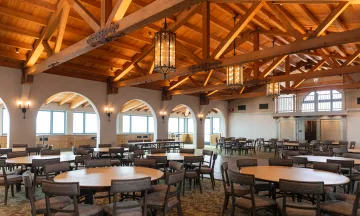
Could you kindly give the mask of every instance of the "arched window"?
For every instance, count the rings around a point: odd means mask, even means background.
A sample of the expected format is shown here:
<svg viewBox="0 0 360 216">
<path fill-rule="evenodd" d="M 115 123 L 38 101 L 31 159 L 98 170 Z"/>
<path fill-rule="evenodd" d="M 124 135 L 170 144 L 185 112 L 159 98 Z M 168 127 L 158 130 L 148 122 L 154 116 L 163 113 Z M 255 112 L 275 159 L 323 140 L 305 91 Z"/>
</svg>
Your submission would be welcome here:
<svg viewBox="0 0 360 216">
<path fill-rule="evenodd" d="M 302 112 L 326 111 L 341 111 L 342 109 L 342 93 L 336 90 L 326 90 L 328 91 L 323 91 L 313 92 L 309 93 L 304 99 L 302 105 Z M 317 106 L 314 105 L 317 104 Z"/>
</svg>

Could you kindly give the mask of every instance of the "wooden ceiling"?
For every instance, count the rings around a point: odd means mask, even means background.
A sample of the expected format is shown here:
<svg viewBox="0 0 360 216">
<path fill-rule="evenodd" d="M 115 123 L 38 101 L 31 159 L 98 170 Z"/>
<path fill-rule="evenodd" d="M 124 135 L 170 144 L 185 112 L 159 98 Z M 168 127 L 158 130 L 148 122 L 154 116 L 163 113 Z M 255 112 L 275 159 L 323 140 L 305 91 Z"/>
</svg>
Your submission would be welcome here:
<svg viewBox="0 0 360 216">
<path fill-rule="evenodd" d="M 36 75 L 43 72 L 109 83 L 116 87 L 131 86 L 159 90 L 165 87 L 171 95 L 186 94 L 197 95 L 204 93 L 213 100 L 224 100 L 265 95 L 257 92 L 265 83 L 256 83 L 235 91 L 226 88 L 226 72 L 225 67 L 206 70 L 192 71 L 190 66 L 214 60 L 220 61 L 222 66 L 238 63 L 244 64 L 246 81 L 263 80 L 273 73 L 278 81 L 284 82 L 282 87 L 284 92 L 295 92 L 306 87 L 306 91 L 316 89 L 316 85 L 303 85 L 304 80 L 320 77 L 343 75 L 343 83 L 334 85 L 330 82 L 328 88 L 359 88 L 360 84 L 351 75 L 360 62 L 358 44 L 360 40 L 359 31 L 349 32 L 360 28 L 360 5 L 358 0 L 347 1 L 341 0 L 279 0 L 275 1 L 245 0 L 196 0 L 190 1 L 180 0 L 0 0 L 0 65 L 10 67 L 23 69 L 27 75 Z M 165 80 L 153 70 L 154 61 L 153 40 L 154 33 L 161 29 L 166 16 L 169 23 L 169 28 L 177 33 L 176 58 L 177 71 Z M 119 28 L 105 40 L 89 44 L 89 38 L 95 40 L 101 31 L 109 30 L 111 23 L 119 24 Z M 341 40 L 335 40 L 335 32 L 342 32 Z M 232 43 L 236 41 L 235 58 L 232 49 Z M 330 42 L 324 43 L 328 38 Z"/>
<path fill-rule="evenodd" d="M 139 100 L 131 100 L 129 101 L 123 105 L 120 112 L 124 112 L 123 113 L 131 111 L 137 111 L 150 112 L 150 110 L 148 106 L 143 102 Z"/>
<path fill-rule="evenodd" d="M 55 103 L 59 106 L 68 104 L 70 109 L 74 109 L 81 106 L 84 107 L 91 106 L 91 105 L 88 99 L 78 94 L 70 92 L 61 92 L 63 93 L 58 93 L 53 95 L 46 100 L 44 104 L 47 105 L 51 103 Z"/>
</svg>

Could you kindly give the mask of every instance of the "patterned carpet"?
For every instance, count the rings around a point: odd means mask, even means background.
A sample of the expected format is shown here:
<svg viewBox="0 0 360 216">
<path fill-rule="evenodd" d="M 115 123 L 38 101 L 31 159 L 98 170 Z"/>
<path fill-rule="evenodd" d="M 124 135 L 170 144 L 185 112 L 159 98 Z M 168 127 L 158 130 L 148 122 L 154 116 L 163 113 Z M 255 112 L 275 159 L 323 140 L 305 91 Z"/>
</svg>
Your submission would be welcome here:
<svg viewBox="0 0 360 216">
<path fill-rule="evenodd" d="M 183 215 L 188 216 L 200 216 L 221 215 L 222 207 L 224 198 L 224 194 L 222 182 L 223 181 L 217 180 L 215 190 L 212 190 L 211 184 L 209 179 L 204 178 L 202 181 L 203 188 L 203 192 L 201 195 L 198 186 L 197 186 L 195 190 L 190 191 L 189 185 L 186 186 L 185 196 L 181 196 L 182 202 Z M 30 215 L 30 205 L 29 201 L 25 197 L 24 187 L 21 192 L 15 193 L 15 197 L 9 197 L 7 206 L 4 206 L 3 202 L 4 198 L 4 189 L 2 186 L 0 189 L 0 216 L 23 216 Z M 216 164 L 216 170 L 220 169 L 219 165 L 221 161 L 225 161 L 230 159 L 233 162 L 240 157 L 233 155 L 235 156 L 222 156 L 220 160 Z M 265 153 L 258 154 L 250 156 L 251 157 L 265 159 L 273 156 L 273 154 Z M 102 206 L 107 204 L 107 199 L 97 199 L 95 204 Z M 44 197 L 39 186 L 36 191 L 36 198 L 39 199 Z M 263 211 L 258 214 L 264 216 L 273 215 L 269 212 Z M 244 213 L 237 210 L 235 215 L 249 215 Z M 173 209 L 169 215 L 177 215 L 176 209 Z M 230 216 L 230 210 L 225 214 Z M 229 203 L 228 209 L 231 210 L 231 206 Z M 157 214 L 160 215 L 161 211 Z"/>
</svg>

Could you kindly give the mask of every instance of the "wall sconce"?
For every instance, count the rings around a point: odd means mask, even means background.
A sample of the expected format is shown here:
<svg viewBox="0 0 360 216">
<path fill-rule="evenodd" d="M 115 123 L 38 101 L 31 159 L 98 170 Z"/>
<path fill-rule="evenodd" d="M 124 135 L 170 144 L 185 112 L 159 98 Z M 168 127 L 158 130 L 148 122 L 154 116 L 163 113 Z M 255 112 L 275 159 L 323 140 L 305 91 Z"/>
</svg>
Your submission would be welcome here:
<svg viewBox="0 0 360 216">
<path fill-rule="evenodd" d="M 104 109 L 106 114 L 108 118 L 109 123 L 110 122 L 110 118 L 112 113 L 113 113 L 113 108 L 111 107 L 105 107 L 105 109 Z"/>
<path fill-rule="evenodd" d="M 167 112 L 162 110 L 161 112 L 160 110 L 160 115 L 162 119 L 163 124 L 164 122 L 165 117 L 167 114 Z"/>
<path fill-rule="evenodd" d="M 200 124 L 202 124 L 203 119 L 204 115 L 201 113 L 198 114 L 199 121 L 200 119 Z"/>
<path fill-rule="evenodd" d="M 24 105 L 22 101 L 18 101 L 18 105 L 21 110 L 21 111 L 23 114 L 23 119 L 27 118 L 26 117 L 26 113 L 30 106 L 30 102 L 28 100 Z"/>
</svg>

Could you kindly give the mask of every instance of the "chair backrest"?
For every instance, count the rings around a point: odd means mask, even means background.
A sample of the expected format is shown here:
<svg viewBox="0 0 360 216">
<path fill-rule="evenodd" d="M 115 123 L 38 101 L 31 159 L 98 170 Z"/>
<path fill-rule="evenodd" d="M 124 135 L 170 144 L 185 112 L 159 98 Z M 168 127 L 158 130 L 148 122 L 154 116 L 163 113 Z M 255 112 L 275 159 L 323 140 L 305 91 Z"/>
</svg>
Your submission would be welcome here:
<svg viewBox="0 0 360 216">
<path fill-rule="evenodd" d="M 204 163 L 207 163 L 209 166 L 210 168 L 211 166 L 213 154 L 213 151 L 209 150 L 205 150 L 205 149 L 202 151 L 202 155 L 204 156 Z"/>
<path fill-rule="evenodd" d="M 112 147 L 112 144 L 99 144 L 98 147 L 101 148 L 105 148 Z"/>
<path fill-rule="evenodd" d="M 111 166 L 111 159 L 96 159 L 94 160 L 85 160 L 85 167 L 88 168 L 105 167 Z"/>
<path fill-rule="evenodd" d="M 60 158 L 54 158 L 50 159 L 33 159 L 32 162 L 32 167 L 34 171 L 34 179 L 33 183 L 35 188 L 36 184 L 40 184 L 36 181 L 37 178 L 41 176 L 46 177 L 46 175 L 40 171 L 42 170 L 40 169 L 44 168 L 45 165 L 56 164 L 56 163 L 60 163 Z M 42 181 L 41 182 L 42 184 Z"/>
<path fill-rule="evenodd" d="M 171 173 L 167 173 L 166 177 L 165 178 L 165 182 L 168 186 L 166 193 L 165 200 L 165 205 L 168 205 L 169 199 L 176 196 L 179 202 L 180 202 L 180 194 L 182 186 L 183 181 L 185 177 L 185 170 L 179 170 L 181 171 Z M 175 185 L 176 189 L 175 191 L 171 190 L 171 186 L 172 186 Z"/>
<path fill-rule="evenodd" d="M 255 207 L 255 198 L 254 193 L 255 179 L 254 175 L 244 174 L 241 173 L 237 171 L 238 172 L 236 172 L 232 170 L 228 170 L 229 179 L 230 181 L 231 191 L 234 201 L 234 197 L 241 197 L 244 199 L 250 200 L 252 208 L 253 207 Z M 239 185 L 244 185 L 249 187 L 250 189 L 250 196 L 245 196 L 245 194 L 236 193 L 235 189 L 234 184 Z"/>
<path fill-rule="evenodd" d="M 28 153 L 26 152 L 9 152 L 8 151 L 7 156 L 8 159 L 13 158 L 20 157 L 24 157 L 28 156 Z"/>
<path fill-rule="evenodd" d="M 230 183 L 228 173 L 228 162 L 224 162 L 223 164 L 222 162 L 220 169 L 221 169 L 222 179 L 224 190 L 226 194 L 227 189 L 225 188 L 230 185 Z"/>
<path fill-rule="evenodd" d="M 7 175 L 6 170 L 7 166 L 6 161 L 5 159 L 0 159 L 0 166 L 2 170 L 2 175 L 0 175 L 0 179 L 4 179 L 3 180 L 4 185 L 7 185 Z"/>
<path fill-rule="evenodd" d="M 89 149 L 80 148 L 76 150 L 76 155 L 89 155 L 91 150 Z"/>
<path fill-rule="evenodd" d="M 7 153 L 12 152 L 12 149 L 10 148 L 3 148 L 5 149 L 0 149 L 0 156 L 5 154 L 9 154 Z"/>
<path fill-rule="evenodd" d="M 52 150 L 48 149 L 44 149 L 42 150 L 41 151 L 41 155 L 60 155 L 60 149 L 53 150 L 51 149 Z"/>
<path fill-rule="evenodd" d="M 185 170 L 189 170 L 194 163 L 198 163 L 198 166 L 196 166 L 200 169 L 203 162 L 203 156 L 185 156 L 184 159 Z"/>
<path fill-rule="evenodd" d="M 360 159 L 360 154 L 354 153 L 343 153 L 342 157 L 349 158 Z"/>
<path fill-rule="evenodd" d="M 66 183 L 62 183 L 45 180 L 43 181 L 42 182 L 42 191 L 45 195 L 45 196 L 47 215 L 52 215 L 51 213 L 57 212 L 72 213 L 77 216 L 79 215 L 79 210 L 78 205 L 77 198 L 80 194 L 80 190 L 79 183 L 77 182 Z M 72 198 L 74 207 L 73 210 L 65 210 L 56 208 L 52 208 L 50 204 L 50 197 L 54 197 L 52 196 L 68 196 Z"/>
<path fill-rule="evenodd" d="M 326 171 L 336 173 L 340 173 L 341 165 L 336 163 L 332 163 L 318 162 L 314 162 L 313 165 L 313 169 Z"/>
<path fill-rule="evenodd" d="M 327 163 L 341 164 L 339 165 L 341 165 L 341 169 L 348 169 L 349 171 L 349 175 L 352 176 L 352 170 L 355 164 L 354 165 L 354 160 L 339 160 L 327 159 Z"/>
<path fill-rule="evenodd" d="M 175 161 L 170 161 L 169 163 L 169 167 L 171 171 L 179 171 L 183 169 L 184 169 L 184 165 L 182 163 Z"/>
<path fill-rule="evenodd" d="M 134 159 L 134 166 L 145 167 L 152 168 L 156 168 L 156 160 L 154 159 Z"/>
<path fill-rule="evenodd" d="M 30 169 L 22 174 L 22 178 L 25 188 L 26 191 L 28 196 L 29 202 L 30 200 L 31 211 L 33 215 L 36 215 L 36 210 L 35 201 L 36 203 L 35 194 L 33 188 L 33 179 Z"/>
<path fill-rule="evenodd" d="M 79 145 L 79 148 L 90 148 L 92 146 L 90 145 L 86 144 L 88 145 Z"/>
<path fill-rule="evenodd" d="M 292 167 L 293 165 L 293 160 L 291 159 L 274 159 L 270 158 L 269 161 L 269 165 L 272 166 L 281 166 Z"/>
<path fill-rule="evenodd" d="M 350 147 L 348 148 L 352 149 L 355 149 L 356 143 L 355 141 L 351 141 L 350 143 Z"/>
<path fill-rule="evenodd" d="M 344 154 L 342 153 L 347 153 L 348 151 L 348 149 L 346 148 L 333 148 L 332 150 L 335 156 L 341 156 Z"/>
<path fill-rule="evenodd" d="M 195 149 L 180 149 L 180 153 L 184 153 L 193 154 L 195 153 Z"/>
<path fill-rule="evenodd" d="M 46 164 L 44 167 L 44 171 L 47 180 L 50 180 L 50 175 L 54 176 L 60 173 L 69 171 L 70 170 L 70 166 L 69 162 L 59 162 L 61 163 L 50 164 Z"/>
<path fill-rule="evenodd" d="M 287 215 L 286 212 L 286 208 L 289 207 L 297 209 L 300 209 L 315 210 L 317 216 L 320 216 L 320 195 L 324 194 L 324 182 L 305 182 L 295 181 L 280 179 L 279 184 L 279 188 L 283 193 L 282 211 L 282 215 Z M 301 206 L 295 205 L 291 205 L 286 203 L 287 195 L 288 193 L 297 194 L 310 194 L 315 195 L 316 199 L 316 205 Z"/>
<path fill-rule="evenodd" d="M 142 213 L 143 216 L 146 216 L 147 212 L 147 197 L 148 191 L 151 187 L 151 179 L 150 177 L 147 177 L 143 178 L 136 179 L 122 180 L 112 180 L 111 182 L 111 186 L 110 191 L 113 195 L 113 210 L 112 215 L 117 215 L 116 213 L 118 209 L 125 209 L 126 211 L 126 206 L 122 208 L 120 204 L 119 206 L 117 198 L 119 194 L 133 192 L 141 192 L 143 195 L 142 202 L 143 200 L 142 205 L 140 203 L 137 205 L 136 204 L 131 206 L 132 208 L 138 206 L 139 207 L 143 206 Z"/>
<path fill-rule="evenodd" d="M 212 160 L 211 167 L 213 171 L 215 166 L 215 165 L 218 155 L 219 154 L 214 154 L 212 158 Z"/>
<path fill-rule="evenodd" d="M 238 159 L 237 162 L 237 167 L 240 169 L 244 167 L 258 166 L 258 164 L 257 159 Z"/>
<path fill-rule="evenodd" d="M 72 146 L 72 151 L 74 155 L 77 155 L 77 147 L 76 146 Z"/>
<path fill-rule="evenodd" d="M 114 156 L 117 156 L 115 155 L 120 154 L 122 156 L 123 153 L 125 152 L 123 147 L 119 147 L 121 148 L 109 148 L 109 153 L 111 157 L 114 153 Z"/>
<path fill-rule="evenodd" d="M 14 144 L 13 143 L 12 148 L 27 148 L 28 146 L 28 144 Z"/>
<path fill-rule="evenodd" d="M 82 155 L 80 156 L 76 156 L 75 159 L 74 164 L 75 162 L 75 169 L 78 169 L 79 164 L 85 164 L 85 160 L 91 160 L 91 156 L 89 155 Z"/>
<path fill-rule="evenodd" d="M 305 168 L 307 163 L 308 165 L 308 159 L 305 157 L 294 157 L 292 158 L 293 162 L 293 163 L 297 164 L 301 164 L 305 165 Z"/>
<path fill-rule="evenodd" d="M 47 149 L 49 150 L 53 150 L 54 145 L 53 147 L 53 145 L 49 145 Z"/>
<path fill-rule="evenodd" d="M 147 156 L 147 159 L 155 160 L 156 164 L 156 168 L 158 169 L 161 168 L 165 168 L 167 163 L 167 156 Z"/>
<path fill-rule="evenodd" d="M 35 153 L 36 155 L 40 154 L 42 148 L 40 147 L 27 147 L 26 150 L 27 153 L 28 151 L 28 155 L 31 155 L 31 153 Z"/>
<path fill-rule="evenodd" d="M 151 154 L 157 154 L 166 153 L 166 149 L 151 149 L 150 153 L 151 151 Z"/>
<path fill-rule="evenodd" d="M 331 152 L 326 152 L 318 151 L 314 151 L 313 154 L 315 156 L 325 156 L 329 157 L 333 156 L 333 153 Z"/>
</svg>

